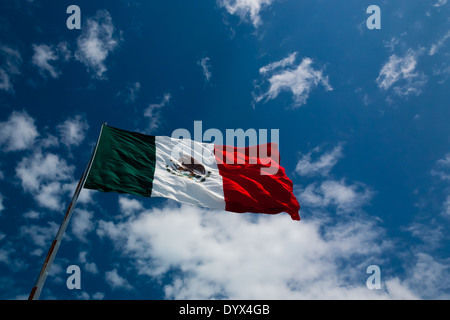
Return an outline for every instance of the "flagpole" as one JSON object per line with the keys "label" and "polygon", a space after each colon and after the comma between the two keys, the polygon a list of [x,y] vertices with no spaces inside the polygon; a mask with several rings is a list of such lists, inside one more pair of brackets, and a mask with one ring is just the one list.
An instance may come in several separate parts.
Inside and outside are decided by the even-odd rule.
{"label": "flagpole", "polygon": [[28,300],[38,300],[47,277],[51,266],[53,262],[60,245],[62,238],[72,216],[72,214],[80,193],[85,183],[95,157],[100,139],[105,123],[104,123],[101,128],[99,136],[95,147],[90,159],[74,193],[63,220],[53,242],[52,243],[45,260],[35,285],[32,289],[30,294]]}

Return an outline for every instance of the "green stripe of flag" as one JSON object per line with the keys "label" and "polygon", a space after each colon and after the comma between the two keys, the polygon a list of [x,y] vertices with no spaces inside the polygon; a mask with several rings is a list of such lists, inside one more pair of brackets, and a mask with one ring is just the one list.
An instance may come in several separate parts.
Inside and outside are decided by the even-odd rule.
{"label": "green stripe of flag", "polygon": [[146,197],[150,197],[152,191],[156,159],[155,137],[118,129],[104,125],[93,163],[88,176],[84,188],[98,190],[105,192],[113,192],[134,194]]}

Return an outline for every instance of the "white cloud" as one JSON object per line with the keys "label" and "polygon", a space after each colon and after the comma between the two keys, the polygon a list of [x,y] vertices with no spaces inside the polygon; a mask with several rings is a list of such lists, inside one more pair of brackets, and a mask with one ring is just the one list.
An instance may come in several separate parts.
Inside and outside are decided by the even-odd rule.
{"label": "white cloud", "polygon": [[302,176],[314,176],[316,175],[327,176],[331,170],[343,156],[342,149],[342,145],[338,145],[330,151],[324,153],[316,160],[318,161],[313,161],[311,157],[313,153],[317,153],[321,151],[320,147],[315,148],[312,152],[310,152],[302,157],[297,164],[296,168],[296,172]]}
{"label": "white cloud", "polygon": [[[434,167],[431,171],[431,175],[439,177],[442,180],[446,181],[450,181],[450,153],[447,153],[444,158],[437,161]],[[443,201],[442,208],[442,215],[448,217],[450,217],[450,196],[449,194],[444,202]]]}
{"label": "white cloud", "polygon": [[421,298],[416,294],[409,288],[407,284],[403,283],[399,278],[395,278],[391,279],[388,279],[385,283],[387,289],[392,300],[418,300]]}
{"label": "white cloud", "polygon": [[418,57],[422,54],[423,50],[416,51],[411,49],[410,48],[402,58],[394,54],[390,56],[389,60],[384,64],[376,81],[380,89],[387,90],[391,88],[397,96],[407,96],[411,94],[419,95],[423,86],[427,82],[427,78],[424,73],[417,71],[416,69],[418,61]]}
{"label": "white cloud", "polygon": [[[93,196],[96,192],[95,190],[85,189],[83,188],[80,193],[78,197],[77,203],[84,204],[88,204],[93,202]],[[62,184],[61,188],[61,192],[73,195],[74,191],[75,191],[78,184],[79,180],[75,180],[71,182],[66,182]]]}
{"label": "white cloud", "polygon": [[92,212],[85,210],[79,209],[74,210],[73,218],[71,222],[72,229],[72,233],[80,240],[86,242],[86,237],[88,233],[92,231],[94,227],[93,216]]}
{"label": "white cloud", "polygon": [[440,48],[444,46],[445,42],[449,37],[450,39],[450,29],[446,34],[435,43],[432,45],[429,51],[429,55],[435,55],[438,51]]}
{"label": "white cloud", "polygon": [[200,66],[201,66],[204,77],[207,82],[210,82],[212,75],[211,67],[210,63],[210,59],[209,57],[205,57],[196,63]]}
{"label": "white cloud", "polygon": [[437,162],[437,165],[443,167],[450,167],[450,153],[449,153],[445,155],[445,158],[441,159],[440,158]]}
{"label": "white cloud", "polygon": [[65,62],[69,61],[72,57],[72,52],[71,52],[69,43],[65,41],[61,41],[63,42],[58,43],[55,50],[58,55],[59,59]]}
{"label": "white cloud", "polygon": [[13,111],[8,120],[0,123],[0,146],[6,151],[18,151],[28,149],[33,146],[34,143],[39,134],[35,125],[35,120],[24,111],[20,112],[16,111]]}
{"label": "white cloud", "polygon": [[[356,217],[329,227],[319,220],[305,220],[296,224],[286,217],[261,215],[255,220],[253,216],[209,211],[194,207],[184,206],[179,208],[169,207],[147,211],[122,223],[103,222],[100,227],[102,235],[108,235],[127,257],[132,259],[139,274],[159,278],[176,269],[176,274],[164,288],[166,298],[175,299],[342,299],[387,298],[387,293],[368,290],[365,285],[365,279],[359,280],[372,259],[385,249],[385,243],[382,239],[383,233],[372,221]],[[343,269],[337,268],[346,260],[349,265]],[[355,272],[355,265],[364,267],[356,267],[361,273]]]}
{"label": "white cloud", "polygon": [[436,163],[435,168],[431,169],[431,174],[438,177],[443,180],[450,180],[450,153],[447,153],[443,159],[439,159]]}
{"label": "white cloud", "polygon": [[0,88],[1,90],[10,91],[12,90],[12,84],[10,78],[10,77],[5,70],[1,69],[0,70]]}
{"label": "white cloud", "polygon": [[446,200],[443,205],[443,212],[444,216],[446,216],[450,218],[450,195],[448,195]]}
{"label": "white cloud", "polygon": [[47,184],[41,185],[38,191],[33,192],[35,200],[41,206],[53,210],[64,210],[61,204],[61,183],[57,182],[52,182]]}
{"label": "white cloud", "polygon": [[[25,261],[18,257],[19,255],[18,249],[11,240],[3,243],[0,249],[0,264],[3,264],[10,269],[13,273],[25,270],[27,268],[27,264]],[[0,232],[0,240],[2,240],[6,235]],[[0,277],[0,284],[4,278]]]}
{"label": "white cloud", "polygon": [[13,92],[13,79],[18,75],[20,75],[20,67],[22,63],[22,59],[19,51],[5,45],[1,45],[0,48],[0,90],[4,90],[8,92]]}
{"label": "white cloud", "polygon": [[284,68],[293,65],[297,57],[297,52],[294,52],[287,57],[279,61],[274,62],[260,68],[259,72],[261,73],[259,74],[264,74],[271,71],[275,70],[279,68]]}
{"label": "white cloud", "polygon": [[447,0],[437,0],[437,1],[434,5],[434,7],[440,7],[446,4],[447,2]]}
{"label": "white cloud", "polygon": [[118,47],[120,40],[115,34],[115,29],[109,12],[105,10],[99,10],[94,18],[89,18],[82,29],[82,33],[77,40],[78,48],[75,54],[75,58],[84,64],[88,69],[94,73],[97,78],[102,79],[107,70],[105,63],[108,55]]}
{"label": "white cloud", "polygon": [[373,192],[368,187],[361,183],[347,184],[344,179],[340,181],[330,180],[326,180],[319,184],[314,183],[307,186],[301,193],[299,197],[302,201],[302,204],[311,208],[324,208],[331,207],[335,208],[339,214],[343,212],[347,213],[354,212],[359,210],[370,201],[373,196]]}
{"label": "white cloud", "polygon": [[64,207],[61,203],[61,198],[68,190],[66,185],[72,185],[72,181],[74,167],[67,164],[65,160],[54,154],[50,153],[43,154],[39,149],[31,155],[22,159],[16,167],[16,175],[20,180],[24,190],[32,195],[38,204],[42,207],[52,210],[60,210]]}
{"label": "white cloud", "polygon": [[2,195],[0,193],[0,215],[1,213],[5,208],[3,203],[3,199],[4,200]]}
{"label": "white cloud", "polygon": [[48,182],[68,180],[73,176],[74,166],[69,166],[65,160],[60,158],[58,155],[50,153],[43,154],[39,151],[28,157],[23,158],[21,162],[19,162],[16,168],[16,174],[20,179],[24,190],[38,190],[41,184]]}
{"label": "white cloud", "polygon": [[280,93],[286,91],[292,93],[295,101],[294,107],[298,107],[305,104],[312,90],[321,84],[328,91],[333,90],[328,81],[328,76],[323,76],[323,70],[314,69],[313,62],[310,58],[303,58],[300,64],[296,66],[294,63],[296,56],[296,52],[283,59],[260,68],[260,73],[265,78],[266,78],[270,85],[268,90],[261,94],[254,94],[254,102],[258,103],[263,100],[267,101],[277,98]]}
{"label": "white cloud", "polygon": [[408,231],[412,234],[411,235],[421,240],[428,249],[433,248],[437,248],[445,238],[442,225],[435,225],[435,221],[432,219],[426,223],[413,223],[408,227],[404,229]]}
{"label": "white cloud", "polygon": [[395,37],[392,37],[390,41],[383,41],[384,45],[384,47],[388,48],[390,52],[394,52],[396,47],[397,46],[398,46],[400,42],[399,38]]}
{"label": "white cloud", "polygon": [[[354,215],[339,218],[305,219],[298,224],[279,216],[260,216],[256,219],[247,215],[210,211],[182,205],[180,208],[168,207],[145,211],[128,221],[115,224],[108,221],[108,235],[124,256],[136,269],[138,275],[168,280],[164,285],[165,298],[172,299],[392,299],[448,299],[450,269],[446,260],[441,260],[414,249],[413,259],[408,255],[403,255],[406,274],[400,278],[383,273],[382,280],[382,290],[368,290],[365,285],[367,266],[378,262],[384,272],[383,257],[390,256],[394,247],[382,228],[378,227],[373,218]],[[128,287],[129,283],[115,269],[108,274],[108,281],[113,288]]]}
{"label": "white cloud", "polygon": [[56,45],[48,44],[39,44],[41,45],[33,44],[34,54],[32,58],[32,62],[39,70],[42,75],[45,76],[48,74],[53,78],[59,78],[62,72],[58,68],[61,64],[68,61],[72,58],[72,54],[69,47],[69,43],[62,41]]}
{"label": "white cloud", "polygon": [[47,133],[45,138],[41,138],[39,139],[37,145],[36,143],[36,147],[46,149],[53,147],[58,147],[59,145],[59,141],[57,137],[51,134],[49,134]]}
{"label": "white cloud", "polygon": [[32,210],[27,212],[23,215],[23,216],[28,219],[38,219],[40,217],[40,213],[36,211]]}
{"label": "white cloud", "polygon": [[125,91],[121,91],[116,95],[119,96],[123,96],[125,101],[125,103],[134,103],[137,99],[138,98],[141,87],[141,83],[137,81],[137,82],[134,83],[130,85],[128,85]]}
{"label": "white cloud", "polygon": [[30,238],[31,242],[41,248],[48,248],[52,240],[55,236],[58,230],[59,226],[53,222],[49,222],[47,226],[29,225],[24,225],[20,227],[20,234],[23,238],[25,236]]}
{"label": "white cloud", "polygon": [[4,59],[3,67],[8,71],[8,73],[15,75],[20,74],[20,70],[19,69],[22,62],[22,59],[19,51],[5,45],[0,46],[0,51]]}
{"label": "white cloud", "polygon": [[45,72],[49,73],[51,77],[56,78],[60,77],[60,71],[54,66],[50,63],[58,60],[58,57],[54,49],[47,45],[44,44],[40,45],[33,45],[34,54],[32,60],[33,64],[39,68],[44,75]]}
{"label": "white cloud", "polygon": [[169,93],[165,93],[163,98],[161,102],[156,104],[150,104],[148,108],[145,109],[144,113],[144,117],[149,118],[149,124],[145,132],[148,134],[152,133],[154,130],[158,129],[160,125],[161,111],[162,108],[169,104],[171,98],[171,94]]}
{"label": "white cloud", "polygon": [[108,271],[105,274],[105,278],[109,285],[114,289],[122,288],[128,290],[132,289],[131,285],[129,284],[127,280],[118,274],[118,270],[116,269],[112,269],[114,270]]}
{"label": "white cloud", "polygon": [[89,127],[87,122],[82,116],[78,115],[74,118],[68,119],[61,124],[57,126],[62,143],[69,147],[72,146],[77,146],[81,144],[85,137],[86,131]]}
{"label": "white cloud", "polygon": [[84,267],[83,269],[93,274],[97,274],[99,273],[98,268],[96,264],[92,262],[88,262],[87,256],[87,252],[86,251],[82,251],[79,255],[79,260],[83,265],[84,263]]}
{"label": "white cloud", "polygon": [[407,54],[401,58],[395,55],[390,56],[389,60],[381,69],[379,77],[377,78],[377,82],[380,88],[385,89],[389,89],[393,84],[401,79],[406,79],[414,77],[414,71],[416,67],[417,61],[417,56],[413,50],[409,50]]}
{"label": "white cloud", "polygon": [[450,287],[450,266],[448,259],[441,261],[427,253],[419,252],[414,254],[414,260],[406,271],[406,279],[398,283],[416,293],[416,296],[419,295],[421,299],[444,300],[450,299],[450,295],[448,291]]}
{"label": "white cloud", "polygon": [[131,215],[138,212],[138,211],[142,211],[144,209],[142,205],[138,200],[129,198],[124,196],[120,196],[119,199],[119,203],[120,211],[126,215]]}
{"label": "white cloud", "polygon": [[8,248],[8,250],[4,249],[6,248],[1,248],[3,249],[0,249],[0,263],[4,263],[5,265],[9,265],[11,260],[10,255],[10,254],[14,252],[11,248]]}
{"label": "white cloud", "polygon": [[105,296],[105,294],[101,292],[97,292],[92,295],[92,299],[97,300],[103,300]]}
{"label": "white cloud", "polygon": [[217,2],[219,6],[224,7],[230,14],[235,15],[239,15],[240,19],[245,20],[249,17],[254,26],[257,27],[261,25],[262,21],[261,22],[260,11],[267,7],[275,1],[273,0],[218,0]]}
{"label": "white cloud", "polygon": [[[26,263],[22,259],[14,258],[14,254],[15,256],[17,254],[17,250],[9,243],[5,244],[7,245],[3,244],[2,248],[0,248],[0,265],[1,263],[8,267],[12,272],[16,272],[24,270],[26,267]],[[0,281],[2,280],[0,277]]]}

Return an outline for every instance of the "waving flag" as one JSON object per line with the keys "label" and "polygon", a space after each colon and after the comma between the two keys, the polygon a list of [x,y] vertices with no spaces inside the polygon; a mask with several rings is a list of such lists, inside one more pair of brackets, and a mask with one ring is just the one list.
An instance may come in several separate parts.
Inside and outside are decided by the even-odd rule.
{"label": "waving flag", "polygon": [[185,139],[176,139],[164,136],[151,136],[119,129],[104,125],[95,154],[84,188],[102,191],[132,194],[147,197],[164,197],[183,203],[209,208],[241,213],[247,212],[273,214],[287,212],[293,220],[300,220],[299,212],[300,206],[293,193],[293,182],[286,176],[285,171],[279,164],[279,155],[277,145],[272,143],[244,148],[222,146]]}

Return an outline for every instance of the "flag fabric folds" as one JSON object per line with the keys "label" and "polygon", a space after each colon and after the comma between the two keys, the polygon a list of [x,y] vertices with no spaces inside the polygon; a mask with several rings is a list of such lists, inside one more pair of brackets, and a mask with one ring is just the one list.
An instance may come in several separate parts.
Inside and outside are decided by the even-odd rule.
{"label": "flag fabric folds", "polygon": [[273,214],[287,212],[293,220],[300,220],[299,212],[300,206],[293,192],[293,184],[279,164],[278,146],[272,143],[244,148],[222,146],[185,139],[176,139],[164,136],[151,136],[119,129],[104,125],[84,188],[108,192],[114,192],[138,195],[145,197],[164,197],[183,203],[209,208],[241,213],[247,212]]}

